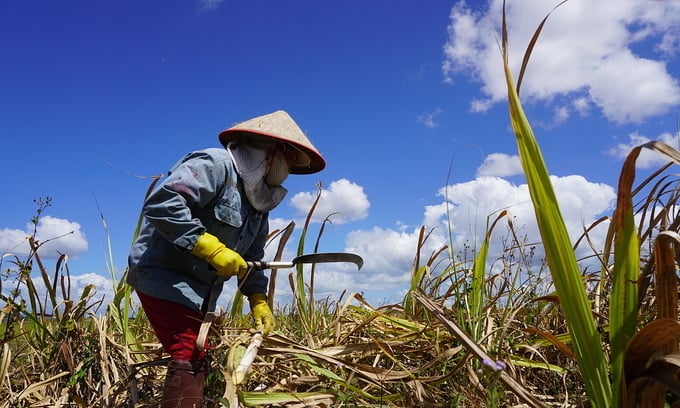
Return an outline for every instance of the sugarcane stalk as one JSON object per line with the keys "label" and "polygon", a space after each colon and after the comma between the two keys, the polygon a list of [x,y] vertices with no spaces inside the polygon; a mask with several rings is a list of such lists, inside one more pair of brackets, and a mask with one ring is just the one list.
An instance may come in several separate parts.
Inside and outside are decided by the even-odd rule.
{"label": "sugarcane stalk", "polygon": [[257,355],[259,348],[263,341],[263,336],[261,332],[257,332],[252,336],[249,344],[241,360],[232,375],[232,377],[234,384],[240,384],[245,378],[247,373],[254,361]]}

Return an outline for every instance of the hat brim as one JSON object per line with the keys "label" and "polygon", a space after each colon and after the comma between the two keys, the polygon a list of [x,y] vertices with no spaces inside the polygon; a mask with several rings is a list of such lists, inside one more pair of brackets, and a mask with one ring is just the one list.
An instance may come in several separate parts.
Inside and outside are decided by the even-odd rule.
{"label": "hat brim", "polygon": [[318,151],[309,147],[286,138],[264,132],[257,132],[240,129],[227,129],[219,133],[219,140],[223,146],[227,146],[230,142],[235,141],[241,143],[245,143],[261,141],[269,141],[273,140],[285,143],[302,152],[309,158],[308,163],[301,165],[291,164],[290,171],[291,174],[310,174],[318,172],[324,169],[326,165],[325,160]]}

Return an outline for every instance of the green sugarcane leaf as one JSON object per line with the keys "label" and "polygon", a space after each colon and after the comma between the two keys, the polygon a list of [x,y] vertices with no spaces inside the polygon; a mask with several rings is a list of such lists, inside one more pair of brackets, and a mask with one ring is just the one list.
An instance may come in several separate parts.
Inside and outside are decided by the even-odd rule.
{"label": "green sugarcane leaf", "polygon": [[[505,2],[503,8],[503,41],[502,46],[504,67],[508,96],[510,119],[516,138],[520,158],[534,208],[537,223],[545,250],[547,263],[560,301],[560,305],[565,315],[576,357],[592,406],[596,408],[611,408],[612,393],[608,370],[609,366],[602,345],[602,340],[593,316],[582,277],[545,163],[532,129],[522,107],[509,65]],[[528,61],[535,39],[525,53],[524,61]],[[540,28],[533,38],[537,38]]]}
{"label": "green sugarcane leaf", "polygon": [[483,241],[479,248],[473,267],[473,270],[470,297],[470,315],[472,319],[471,326],[473,329],[473,336],[478,340],[481,336],[481,322],[483,318],[483,314],[485,299],[486,266],[491,236],[493,230],[498,221],[506,216],[507,211],[503,209],[493,222],[491,226],[487,228],[487,232]]}
{"label": "green sugarcane leaf", "polygon": [[525,115],[514,87],[509,67],[506,62],[505,66],[508,89],[511,122],[516,135],[520,157],[529,188],[541,237],[546,251],[546,258],[569,328],[575,353],[585,384],[594,407],[610,408],[612,393],[608,375],[608,363],[603,350],[601,337],[594,320],[581,274],[547,169],[531,128]]}

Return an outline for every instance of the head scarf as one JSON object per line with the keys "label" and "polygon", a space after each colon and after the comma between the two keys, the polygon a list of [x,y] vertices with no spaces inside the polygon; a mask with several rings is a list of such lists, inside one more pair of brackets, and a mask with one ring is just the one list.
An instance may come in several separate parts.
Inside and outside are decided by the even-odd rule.
{"label": "head scarf", "polygon": [[[278,184],[268,184],[265,179],[269,172],[269,166],[267,158],[267,150],[232,141],[227,145],[227,149],[233,159],[237,172],[241,176],[246,194],[249,201],[253,207],[260,211],[265,212],[271,211],[274,208],[281,202],[287,193],[287,189],[280,185],[286,177],[283,177]],[[276,180],[272,174],[272,182],[277,181],[282,177],[279,175]],[[277,170],[277,174],[281,171]]]}

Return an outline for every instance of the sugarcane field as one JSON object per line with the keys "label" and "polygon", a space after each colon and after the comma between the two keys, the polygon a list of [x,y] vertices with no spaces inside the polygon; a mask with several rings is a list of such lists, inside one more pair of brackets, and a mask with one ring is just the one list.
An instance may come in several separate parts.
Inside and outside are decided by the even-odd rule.
{"label": "sugarcane field", "polygon": [[5,168],[3,206],[0,212],[0,408],[278,407],[283,408],[680,408],[680,329],[678,273],[680,262],[680,0],[505,0],[293,2],[194,0],[182,2],[99,2],[8,0],[0,4],[0,130]]}

